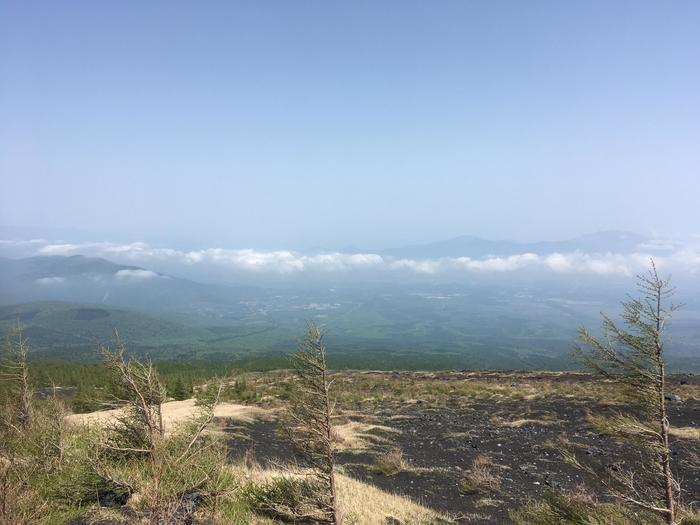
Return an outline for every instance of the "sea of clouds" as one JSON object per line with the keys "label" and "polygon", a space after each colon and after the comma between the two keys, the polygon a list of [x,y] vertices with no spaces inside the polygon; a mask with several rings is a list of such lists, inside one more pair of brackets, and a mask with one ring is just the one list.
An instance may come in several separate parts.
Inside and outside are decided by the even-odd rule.
{"label": "sea of clouds", "polygon": [[[364,270],[392,272],[402,271],[416,274],[431,275],[449,272],[513,272],[525,270],[540,270],[558,273],[584,273],[602,275],[633,275],[648,267],[650,258],[654,258],[658,268],[697,274],[700,270],[700,243],[660,240],[651,241],[640,246],[633,253],[586,253],[579,251],[564,253],[520,253],[507,256],[478,258],[464,257],[453,257],[417,259],[397,258],[375,253],[346,253],[335,251],[309,254],[288,250],[269,250],[213,248],[188,250],[152,246],[143,242],[124,243],[102,242],[69,243],[36,239],[32,240],[0,240],[0,252],[7,256],[61,256],[80,255],[100,257],[126,264],[147,266],[162,263],[185,266],[210,265],[235,271],[283,274],[292,274],[302,272],[346,272]],[[127,280],[141,280],[157,277],[158,273],[148,270],[119,270],[117,278]]]}

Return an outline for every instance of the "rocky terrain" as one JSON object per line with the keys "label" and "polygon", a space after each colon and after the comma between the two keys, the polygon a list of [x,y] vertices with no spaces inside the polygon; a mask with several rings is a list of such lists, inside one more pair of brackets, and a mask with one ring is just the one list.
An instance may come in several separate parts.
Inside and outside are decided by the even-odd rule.
{"label": "rocky terrain", "polygon": [[[610,384],[579,373],[477,373],[463,372],[421,373],[342,372],[334,375],[337,401],[336,421],[341,472],[392,493],[404,495],[461,523],[511,523],[507,512],[541,496],[549,488],[568,491],[585,491],[593,497],[606,500],[605,492],[595,479],[573,463],[591,466],[595,469],[617,469],[637,461],[636,451],[596,429],[596,417],[630,410],[623,395]],[[294,452],[280,431],[276,408],[282,406],[291,377],[285,373],[249,375],[239,394],[253,404],[268,408],[268,417],[230,426],[230,460],[253,456],[262,464],[279,465],[295,461]],[[682,375],[670,377],[669,414],[673,431],[672,447],[677,477],[682,480],[685,503],[700,501],[700,472],[696,458],[700,447],[700,376]],[[573,451],[573,458],[565,459],[567,451]]]}

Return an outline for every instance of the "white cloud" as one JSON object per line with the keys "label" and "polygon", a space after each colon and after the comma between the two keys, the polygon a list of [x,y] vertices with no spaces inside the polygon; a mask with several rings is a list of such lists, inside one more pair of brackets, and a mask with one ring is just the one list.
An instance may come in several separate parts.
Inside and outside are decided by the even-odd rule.
{"label": "white cloud", "polygon": [[407,269],[417,273],[428,274],[432,274],[439,270],[441,264],[439,260],[424,260],[400,259],[389,263],[390,268],[403,269]]}
{"label": "white cloud", "polygon": [[[557,272],[582,272],[603,275],[613,274],[632,275],[647,267],[651,256],[647,254],[636,253],[630,254],[615,254],[611,253],[594,256],[580,252],[566,253],[555,253],[548,256],[544,259],[546,266],[550,269]],[[657,263],[663,264],[667,262],[664,257],[654,256]]]}
{"label": "white cloud", "polygon": [[[120,244],[116,243],[100,242],[78,244],[63,242],[32,241],[33,253],[44,255],[66,255],[81,254],[146,265],[157,262],[187,265],[212,265],[237,271],[264,272],[286,274],[301,272],[324,271],[328,272],[365,270],[390,271],[408,271],[420,274],[436,274],[440,272],[508,272],[534,270],[562,273],[585,273],[601,275],[634,275],[648,266],[650,254],[656,252],[654,257],[659,267],[700,273],[700,244],[665,243],[659,239],[646,251],[640,249],[639,253],[623,254],[612,253],[595,255],[579,252],[542,254],[526,253],[480,259],[468,257],[425,259],[392,258],[373,253],[352,253],[332,252],[305,254],[287,250],[264,251],[251,249],[235,249],[213,248],[189,251],[150,246],[142,242]],[[148,279],[160,276],[148,270],[122,270],[115,275],[121,279]],[[652,247],[677,246],[674,250],[660,254]]]}
{"label": "white cloud", "polygon": [[53,277],[47,277],[36,279],[35,282],[36,283],[43,286],[49,285],[48,286],[62,283],[66,280],[62,277],[55,276]]}
{"label": "white cloud", "polygon": [[145,243],[139,242],[120,245],[116,245],[108,244],[104,246],[104,251],[108,253],[143,253],[149,251],[148,247]]}
{"label": "white cloud", "polygon": [[62,244],[49,244],[44,246],[38,250],[38,255],[66,255],[74,253],[80,249],[82,249],[80,245],[66,243]]}
{"label": "white cloud", "polygon": [[349,270],[355,268],[378,266],[383,264],[384,260],[378,254],[346,254],[337,252],[323,253],[309,256],[289,251],[259,251],[250,249],[230,250],[216,248],[182,253],[176,252],[170,255],[177,257],[181,257],[183,262],[189,264],[196,264],[205,262],[226,265],[238,269],[257,271],[271,271],[281,273],[287,273],[312,269],[323,270]]}
{"label": "white cloud", "polygon": [[275,271],[283,273],[304,269],[304,262],[290,251],[279,251],[263,252],[250,249],[236,250],[229,250],[218,248],[187,252],[175,252],[173,256],[182,258],[183,262],[191,264],[206,262],[229,266],[240,269],[258,271],[262,270]]}
{"label": "white cloud", "polygon": [[140,281],[147,280],[160,277],[157,273],[149,270],[139,269],[125,269],[115,272],[115,278],[123,280],[129,280]]}
{"label": "white cloud", "polygon": [[513,271],[527,266],[531,266],[535,264],[540,260],[539,256],[533,253],[526,253],[522,254],[518,254],[505,257],[494,257],[481,260],[464,257],[450,259],[456,267],[468,270],[485,271]]}
{"label": "white cloud", "polygon": [[351,254],[333,252],[331,253],[320,254],[308,257],[302,255],[300,259],[305,268],[313,267],[325,270],[340,270],[344,271],[361,268],[379,267],[384,264],[384,260],[380,255],[363,253]]}

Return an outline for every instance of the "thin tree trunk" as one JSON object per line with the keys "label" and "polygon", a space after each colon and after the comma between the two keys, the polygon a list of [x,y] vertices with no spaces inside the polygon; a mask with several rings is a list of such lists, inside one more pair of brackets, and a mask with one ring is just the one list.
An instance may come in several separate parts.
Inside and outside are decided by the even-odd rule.
{"label": "thin tree trunk", "polygon": [[290,427],[290,436],[294,444],[299,448],[313,472],[313,476],[322,488],[308,500],[322,515],[322,522],[334,525],[341,525],[342,519],[338,507],[335,467],[335,457],[334,438],[332,421],[333,409],[330,393],[332,382],[328,378],[322,333],[315,325],[309,324],[295,354],[292,359],[293,366],[297,370],[299,382],[294,402],[290,409],[290,416],[295,425]]}
{"label": "thin tree trunk", "polygon": [[670,466],[669,439],[669,421],[666,413],[665,400],[665,388],[664,365],[660,364],[661,380],[660,403],[660,428],[661,450],[661,460],[663,472],[665,489],[665,497],[667,510],[667,525],[675,525],[675,503],[673,483],[673,477]]}
{"label": "thin tree trunk", "polygon": [[657,288],[656,299],[656,339],[655,343],[658,362],[659,378],[659,405],[660,427],[661,455],[661,463],[663,472],[665,491],[665,498],[667,511],[666,516],[667,525],[675,525],[675,506],[674,489],[673,485],[674,481],[670,466],[669,431],[669,422],[666,411],[665,392],[665,367],[663,357],[663,347],[660,338],[662,326],[661,321],[661,308],[662,290]]}
{"label": "thin tree trunk", "polygon": [[164,437],[164,432],[165,432],[163,420],[162,409],[162,405],[160,402],[157,406],[158,422],[158,433],[160,438]]}
{"label": "thin tree trunk", "polygon": [[327,460],[329,468],[329,479],[330,501],[333,523],[335,525],[340,525],[341,521],[339,515],[337,504],[333,450],[333,440],[331,418],[330,396],[326,373],[325,352],[322,353],[323,367],[322,376],[324,391],[326,436],[328,446],[327,449]]}
{"label": "thin tree trunk", "polygon": [[18,421],[22,429],[25,429],[31,425],[33,417],[32,410],[32,397],[33,393],[30,385],[29,372],[27,362],[27,349],[25,346],[25,341],[22,337],[22,332],[19,328],[18,333],[18,374],[19,392]]}
{"label": "thin tree trunk", "polygon": [[30,426],[32,422],[32,411],[31,402],[32,392],[29,384],[28,371],[25,363],[23,363],[21,372],[20,387],[21,391],[20,398],[20,421],[22,428],[26,428]]}

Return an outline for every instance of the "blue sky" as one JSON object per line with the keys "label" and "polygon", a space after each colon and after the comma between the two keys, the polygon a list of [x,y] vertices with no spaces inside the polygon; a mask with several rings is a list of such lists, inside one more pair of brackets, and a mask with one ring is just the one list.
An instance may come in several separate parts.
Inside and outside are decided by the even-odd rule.
{"label": "blue sky", "polygon": [[698,233],[700,179],[700,2],[519,1],[449,2],[45,2],[3,2],[0,24],[0,224],[85,232],[94,239],[171,240],[210,246],[279,248],[311,246],[371,248],[440,239],[462,234],[523,240],[564,238],[595,230],[618,229],[667,234]]}

